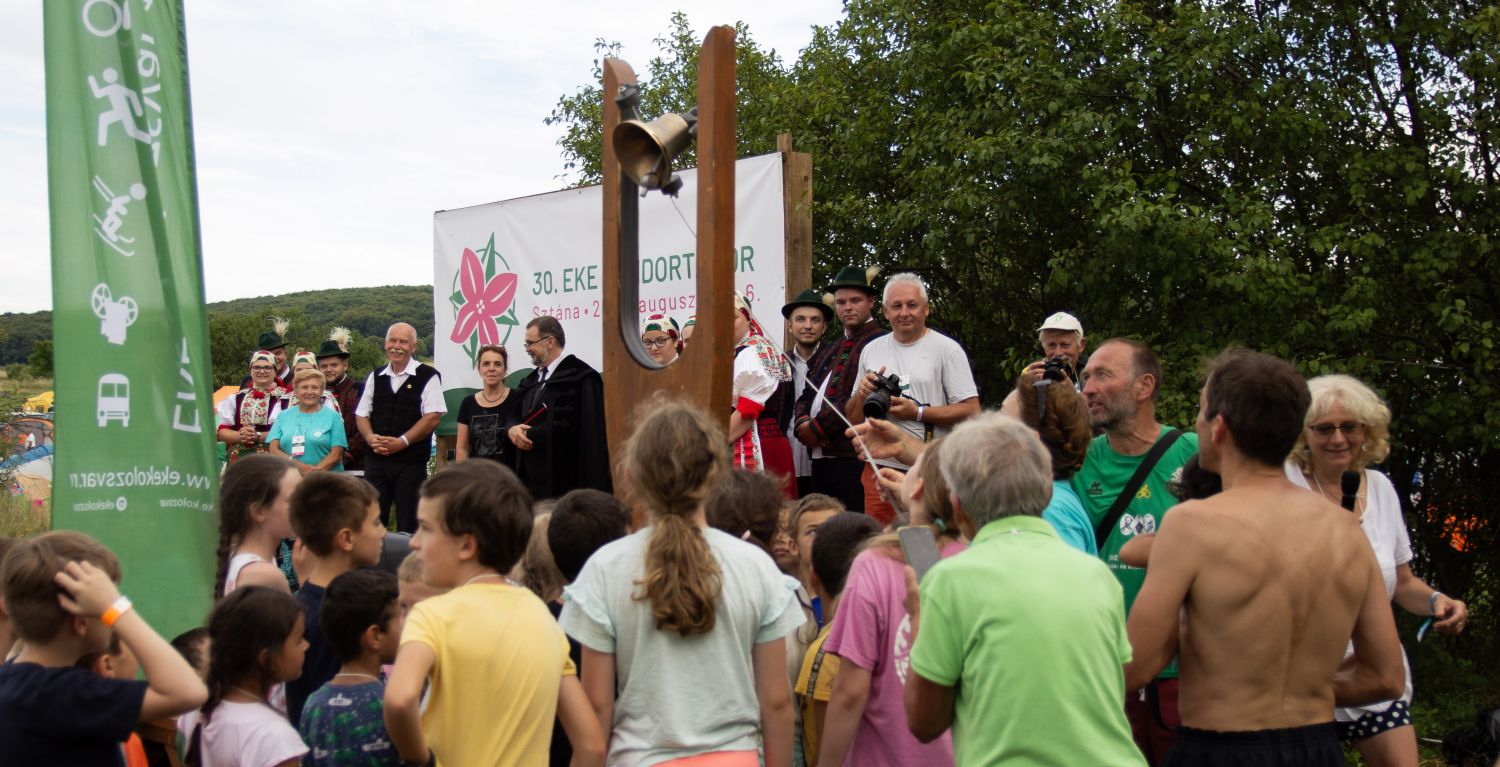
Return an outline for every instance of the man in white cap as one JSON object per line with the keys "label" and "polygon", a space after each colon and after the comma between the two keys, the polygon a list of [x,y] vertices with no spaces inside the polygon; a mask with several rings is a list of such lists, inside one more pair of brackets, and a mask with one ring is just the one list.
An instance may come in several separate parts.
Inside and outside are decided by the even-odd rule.
{"label": "man in white cap", "polygon": [[[1057,312],[1046,318],[1038,329],[1039,341],[1045,357],[1028,365],[1024,372],[1031,376],[1032,381],[1041,381],[1048,361],[1055,359],[1063,363],[1064,373],[1080,393],[1083,388],[1080,374],[1087,361],[1084,355],[1086,340],[1081,322],[1072,314],[1065,312]],[[1003,404],[1004,412],[1012,412],[1019,404],[1016,393],[1013,388]]]}
{"label": "man in white cap", "polygon": [[1040,380],[1048,360],[1057,360],[1066,362],[1064,372],[1080,391],[1082,387],[1078,373],[1086,362],[1084,355],[1086,340],[1081,322],[1073,315],[1066,312],[1057,312],[1048,317],[1038,329],[1039,341],[1044,353],[1044,358],[1030,364],[1026,369],[1036,380]]}

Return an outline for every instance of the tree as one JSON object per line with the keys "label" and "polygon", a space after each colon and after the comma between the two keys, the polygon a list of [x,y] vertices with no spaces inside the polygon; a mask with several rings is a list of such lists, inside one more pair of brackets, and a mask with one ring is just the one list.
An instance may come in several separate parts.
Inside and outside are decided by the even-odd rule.
{"label": "tree", "polygon": [[[778,52],[762,48],[752,39],[747,24],[736,23],[738,155],[744,157],[776,151],[776,136],[790,127],[789,111],[779,99],[790,95],[791,77]],[[600,160],[602,149],[602,57],[619,57],[624,53],[621,44],[600,39],[595,42],[594,80],[562,98],[544,123],[564,129],[557,143],[563,149],[563,179],[570,178],[579,186],[602,182]],[[697,74],[701,36],[692,29],[685,13],[676,12],[671,16],[669,32],[653,41],[661,50],[637,75],[641,85],[640,115],[648,120],[666,113],[685,113],[696,104]],[[694,149],[690,148],[673,163],[677,167],[692,167],[696,162]]]}
{"label": "tree", "polygon": [[212,361],[212,378],[214,387],[238,386],[248,372],[248,357],[254,350],[259,333],[268,327],[263,316],[246,314],[209,314],[209,343]]}
{"label": "tree", "polygon": [[[1113,334],[1150,341],[1167,363],[1161,415],[1176,425],[1193,422],[1199,359],[1234,341],[1292,359],[1309,375],[1345,371],[1374,385],[1392,405],[1395,451],[1385,467],[1406,499],[1422,572],[1446,589],[1493,606],[1494,597],[1476,588],[1500,569],[1500,517],[1487,487],[1500,470],[1495,335],[1500,292],[1494,243],[1500,242],[1495,136],[1500,120],[1500,8],[1467,0],[1374,0],[1359,4],[1103,2],[1099,0],[996,0],[968,5],[921,0],[848,0],[842,20],[821,29],[785,75],[740,78],[740,103],[771,105],[770,112],[742,123],[742,149],[755,145],[766,126],[793,131],[798,148],[814,155],[815,270],[820,278],[849,263],[920,273],[933,287],[933,323],[965,344],[987,401],[997,403],[1036,350],[1035,323],[1058,308],[1077,312],[1095,344]],[[563,108],[548,122],[565,127],[564,167],[597,175],[597,146],[582,141],[598,126]],[[692,78],[690,46],[674,33],[650,81],[680,87]],[[1495,633],[1473,656],[1496,657]],[[737,45],[755,49],[744,30]]]}
{"label": "tree", "polygon": [[53,342],[49,339],[38,339],[33,342],[32,350],[28,360],[28,375],[33,378],[52,378],[54,368],[53,359]]}

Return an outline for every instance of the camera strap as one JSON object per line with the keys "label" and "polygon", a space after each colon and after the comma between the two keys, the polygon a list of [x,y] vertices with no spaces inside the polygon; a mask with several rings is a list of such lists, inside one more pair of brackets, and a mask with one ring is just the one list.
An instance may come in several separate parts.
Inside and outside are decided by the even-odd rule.
{"label": "camera strap", "polygon": [[1096,545],[1102,553],[1106,541],[1149,474],[1165,453],[1184,433],[1180,430],[1173,428],[1160,437],[1143,459],[1136,470],[1129,479],[1095,529]]}

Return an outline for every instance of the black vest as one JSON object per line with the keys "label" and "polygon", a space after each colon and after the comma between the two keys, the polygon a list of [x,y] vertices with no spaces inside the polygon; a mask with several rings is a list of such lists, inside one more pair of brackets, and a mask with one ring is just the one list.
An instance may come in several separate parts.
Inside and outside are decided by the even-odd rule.
{"label": "black vest", "polygon": [[[416,368],[396,392],[392,392],[388,365],[374,376],[370,418],[372,431],[378,435],[399,437],[422,418],[422,395],[426,385],[434,377],[440,378],[438,371],[431,366],[416,362]],[[405,463],[426,463],[431,453],[431,435],[425,439],[413,442],[408,448],[390,456],[390,460]]]}

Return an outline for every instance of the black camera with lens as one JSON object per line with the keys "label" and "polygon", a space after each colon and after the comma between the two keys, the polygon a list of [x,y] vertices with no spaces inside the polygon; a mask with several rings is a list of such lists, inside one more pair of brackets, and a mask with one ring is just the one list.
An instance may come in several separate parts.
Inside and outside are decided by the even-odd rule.
{"label": "black camera with lens", "polygon": [[1056,356],[1045,360],[1042,375],[1042,380],[1053,382],[1069,381],[1074,379],[1074,372],[1067,358],[1062,356]]}
{"label": "black camera with lens", "polygon": [[874,390],[865,400],[863,406],[863,413],[865,418],[888,419],[892,397],[898,397],[902,395],[901,383],[898,374],[892,373],[884,376],[877,376]]}

